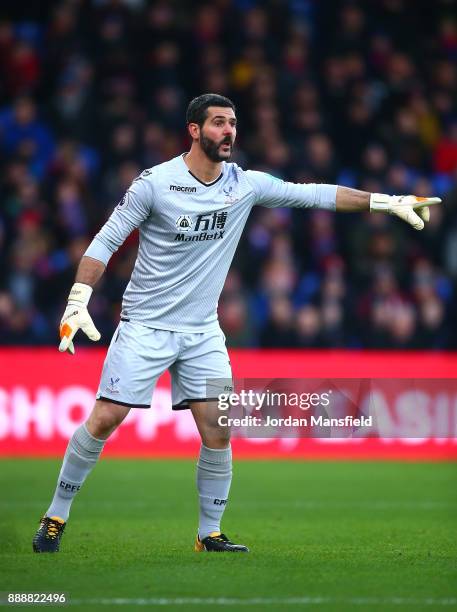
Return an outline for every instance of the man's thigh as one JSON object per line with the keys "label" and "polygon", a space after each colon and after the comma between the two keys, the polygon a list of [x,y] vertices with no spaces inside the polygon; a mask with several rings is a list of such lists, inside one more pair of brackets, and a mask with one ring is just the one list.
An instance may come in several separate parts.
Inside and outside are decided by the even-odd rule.
{"label": "man's thigh", "polygon": [[232,374],[230,360],[225,344],[225,336],[219,328],[214,331],[195,334],[182,334],[181,341],[181,349],[179,358],[170,368],[172,383],[172,401],[173,409],[177,410],[189,408],[191,403],[216,401],[220,393],[232,392]]}
{"label": "man's thigh", "polygon": [[170,367],[177,357],[179,352],[179,343],[175,334],[169,331],[149,328],[133,321],[121,321],[113,337],[104,363],[99,387],[96,398],[129,407],[144,408],[150,408],[152,395],[157,380],[164,371]]}

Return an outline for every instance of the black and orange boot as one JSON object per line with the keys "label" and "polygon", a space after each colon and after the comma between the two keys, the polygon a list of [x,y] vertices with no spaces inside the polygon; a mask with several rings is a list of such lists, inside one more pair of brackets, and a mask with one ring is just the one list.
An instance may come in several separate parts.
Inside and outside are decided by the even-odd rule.
{"label": "black and orange boot", "polygon": [[201,540],[197,534],[194,549],[197,552],[249,552],[249,548],[244,545],[232,543],[225,535],[219,532],[214,532]]}
{"label": "black and orange boot", "polygon": [[58,517],[51,517],[43,516],[40,521],[40,525],[33,539],[33,548],[34,552],[41,553],[46,552],[53,553],[59,551],[60,541],[64,531],[66,524],[64,520]]}

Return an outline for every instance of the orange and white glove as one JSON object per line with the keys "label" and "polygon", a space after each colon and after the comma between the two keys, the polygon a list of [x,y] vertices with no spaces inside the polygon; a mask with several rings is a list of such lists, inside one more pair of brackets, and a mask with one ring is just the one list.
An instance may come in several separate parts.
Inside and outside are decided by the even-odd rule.
{"label": "orange and white glove", "polygon": [[422,230],[424,227],[424,222],[428,222],[430,218],[430,210],[428,206],[441,203],[440,197],[418,197],[413,195],[393,196],[384,194],[372,193],[370,197],[370,212],[384,212],[396,215],[411,225],[417,230]]}
{"label": "orange and white glove", "polygon": [[61,341],[59,347],[59,351],[63,352],[68,351],[72,356],[75,352],[73,338],[79,328],[93,341],[98,341],[101,336],[94,324],[91,317],[88,312],[87,306],[93,290],[91,286],[81,283],[75,283],[70,292],[67,306],[60,323],[60,335]]}

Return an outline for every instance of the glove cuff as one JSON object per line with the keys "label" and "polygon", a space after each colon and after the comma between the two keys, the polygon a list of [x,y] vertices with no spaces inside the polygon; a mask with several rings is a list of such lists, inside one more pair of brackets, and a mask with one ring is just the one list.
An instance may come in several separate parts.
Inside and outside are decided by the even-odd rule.
{"label": "glove cuff", "polygon": [[68,304],[82,304],[85,306],[87,306],[93,291],[92,287],[86,284],[76,282],[72,287],[68,299]]}
{"label": "glove cuff", "polygon": [[391,208],[391,196],[386,194],[371,193],[370,198],[370,212],[390,212]]}

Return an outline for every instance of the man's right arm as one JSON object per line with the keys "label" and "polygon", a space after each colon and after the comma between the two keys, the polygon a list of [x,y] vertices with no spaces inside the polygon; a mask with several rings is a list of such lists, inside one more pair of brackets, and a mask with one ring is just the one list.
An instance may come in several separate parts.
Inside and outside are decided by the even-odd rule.
{"label": "man's right arm", "polygon": [[88,256],[83,256],[79,265],[78,268],[75,280],[76,283],[82,283],[93,288],[103,274],[106,268],[105,264],[101,261]]}
{"label": "man's right arm", "polygon": [[99,261],[106,265],[113,254],[123,243],[133,230],[139,227],[144,220],[149,216],[152,210],[153,197],[152,182],[145,178],[139,178],[134,181],[101,229],[94,238],[86,251],[84,255]]}
{"label": "man's right arm", "polygon": [[103,227],[90,244],[79,264],[74,284],[70,292],[66,309],[60,324],[60,351],[74,354],[73,337],[80,328],[91,340],[96,341],[100,339],[100,334],[93,323],[87,308],[88,303],[95,285],[102,275],[111,256],[119,247],[131,232],[143,222],[151,212],[152,200],[152,187],[149,181],[140,178],[134,181]]}

